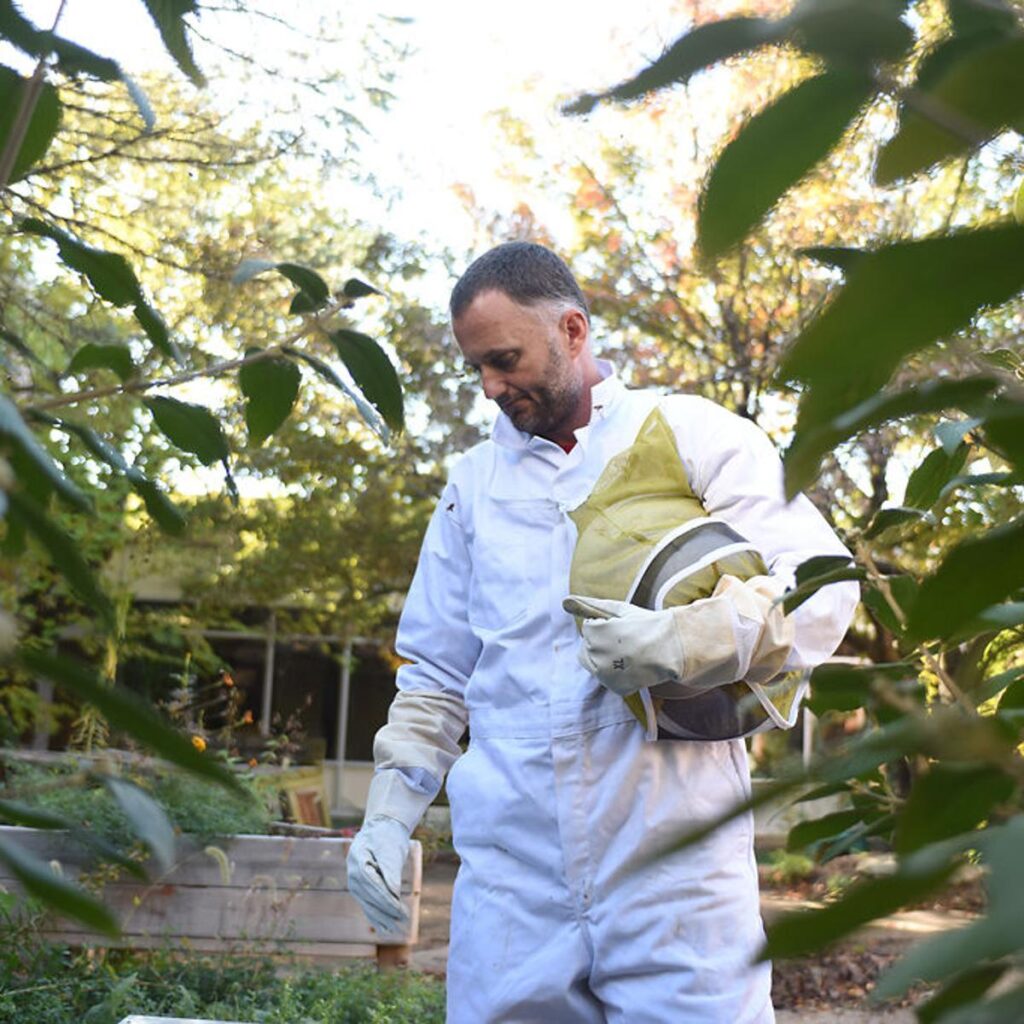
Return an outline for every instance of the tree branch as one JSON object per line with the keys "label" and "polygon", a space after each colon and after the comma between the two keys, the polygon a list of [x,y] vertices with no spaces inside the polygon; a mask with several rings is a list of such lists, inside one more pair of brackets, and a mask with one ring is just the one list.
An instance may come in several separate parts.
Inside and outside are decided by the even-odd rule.
{"label": "tree branch", "polygon": [[123,394],[138,394],[160,387],[171,387],[205,377],[217,377],[230,370],[278,355],[287,347],[313,332],[323,330],[322,320],[348,307],[348,299],[333,304],[308,320],[304,325],[281,342],[244,357],[220,361],[202,369],[188,371],[166,378],[145,381],[131,381],[121,384],[58,396],[26,407],[25,412],[39,412]]}

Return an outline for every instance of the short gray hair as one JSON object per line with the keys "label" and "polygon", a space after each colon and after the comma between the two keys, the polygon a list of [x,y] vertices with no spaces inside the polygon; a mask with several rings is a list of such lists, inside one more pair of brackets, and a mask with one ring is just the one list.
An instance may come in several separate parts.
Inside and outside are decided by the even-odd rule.
{"label": "short gray hair", "polygon": [[552,251],[536,243],[524,242],[508,242],[493,248],[475,260],[458,280],[452,292],[450,303],[450,312],[453,319],[460,317],[479,294],[491,290],[498,290],[522,305],[531,305],[544,301],[561,301],[583,313],[589,322],[589,310],[582,292],[567,264]]}

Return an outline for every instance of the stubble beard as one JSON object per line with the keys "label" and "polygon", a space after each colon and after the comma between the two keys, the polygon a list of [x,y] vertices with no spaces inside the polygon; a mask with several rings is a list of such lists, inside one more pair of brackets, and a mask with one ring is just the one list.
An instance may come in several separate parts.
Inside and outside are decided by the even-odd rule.
{"label": "stubble beard", "polygon": [[520,404],[514,408],[504,408],[506,414],[517,429],[529,434],[549,437],[570,420],[578,407],[583,391],[583,383],[573,373],[573,364],[562,351],[552,346],[551,357],[547,370],[552,379],[547,382],[517,396],[507,405],[514,406],[517,398]]}

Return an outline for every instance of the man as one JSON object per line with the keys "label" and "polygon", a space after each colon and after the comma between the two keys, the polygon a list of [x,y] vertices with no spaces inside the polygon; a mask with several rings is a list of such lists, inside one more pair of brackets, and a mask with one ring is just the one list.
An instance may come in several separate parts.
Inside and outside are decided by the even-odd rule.
{"label": "man", "polygon": [[[743,739],[660,739],[657,720],[643,728],[624,699],[670,687],[675,718],[685,723],[692,697],[720,695],[724,686],[812,666],[830,655],[844,634],[857,598],[855,585],[826,588],[787,618],[775,601],[806,557],[846,552],[806,498],[786,503],[775,449],[757,427],[700,398],[629,391],[591,351],[588,305],[566,265],[537,244],[507,243],[474,262],[452,291],[451,311],[456,341],[500,412],[492,436],[456,463],[428,530],[398,631],[399,692],[375,744],[375,769],[364,824],[349,857],[350,886],[374,924],[385,929],[404,917],[396,892],[411,832],[447,775],[454,843],[462,859],[453,897],[448,985],[448,1021],[480,1022],[771,1022],[769,965],[750,965],[762,942],[751,818],[743,815],[691,849],[652,859],[674,837],[745,799],[750,789]],[[653,423],[670,439],[669,459],[702,524],[712,521],[755,547],[767,573],[746,580],[722,573],[710,595],[679,608],[609,599],[608,594],[570,594],[570,583],[588,576],[575,557],[581,512],[610,482],[625,481],[624,509],[649,474],[634,472]],[[632,543],[629,516],[610,537]],[[468,721],[471,743],[460,757],[459,740]]]}

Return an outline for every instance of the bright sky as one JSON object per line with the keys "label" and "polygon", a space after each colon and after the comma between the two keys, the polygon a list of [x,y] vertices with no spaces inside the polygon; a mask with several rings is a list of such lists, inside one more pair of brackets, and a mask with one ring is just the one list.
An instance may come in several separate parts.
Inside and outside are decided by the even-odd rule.
{"label": "bright sky", "polygon": [[[363,157],[389,190],[400,190],[388,226],[399,236],[432,238],[458,251],[474,247],[473,224],[451,189],[456,182],[469,186],[486,209],[507,209],[517,198],[498,173],[502,159],[498,128],[490,113],[507,106],[555,150],[569,156],[593,130],[586,122],[562,117],[557,110],[564,97],[614,83],[641,67],[687,27],[678,4],[661,0],[521,0],[513,5],[481,3],[477,0],[370,0],[359,7],[360,26],[376,14],[411,19],[387,29],[389,35],[408,44],[413,54],[399,64],[393,90],[398,98],[389,111],[369,117],[373,138],[362,144]],[[172,67],[141,0],[102,0],[103,18],[97,18],[98,0],[67,0],[59,31],[73,40],[121,62],[130,72]],[[281,33],[257,21],[224,16],[232,34],[208,30],[243,53],[253,53],[272,65],[288,59],[276,47]],[[304,5],[279,4],[285,18],[312,23],[332,8],[348,15],[354,6],[337,0]],[[50,25],[59,0],[24,0],[23,9],[38,25]],[[557,221],[557,209],[544,212]],[[202,65],[203,48],[196,49]]]}

